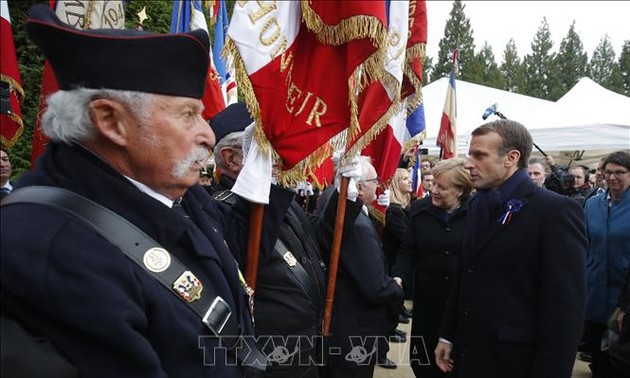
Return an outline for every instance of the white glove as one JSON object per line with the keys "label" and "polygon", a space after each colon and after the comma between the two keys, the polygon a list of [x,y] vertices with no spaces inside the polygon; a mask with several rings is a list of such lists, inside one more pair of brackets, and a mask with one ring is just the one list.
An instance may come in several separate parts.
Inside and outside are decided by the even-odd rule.
{"label": "white glove", "polygon": [[344,151],[342,150],[335,150],[332,155],[331,160],[333,163],[335,171],[337,169],[338,169],[340,161],[342,160],[344,153]]}
{"label": "white glove", "polygon": [[313,187],[311,183],[307,182],[305,186],[305,192],[306,196],[313,196],[314,194]]}
{"label": "white glove", "polygon": [[255,123],[251,123],[250,125],[245,128],[244,132],[242,149],[243,153],[243,158],[246,159],[250,149],[252,141],[254,137],[255,127]]}
{"label": "white glove", "polygon": [[302,181],[298,183],[295,188],[295,192],[300,196],[305,196],[305,182]]}
{"label": "white glove", "polygon": [[[358,195],[358,191],[356,183],[362,176],[362,168],[358,156],[342,160],[339,167],[337,171],[337,176],[341,176],[349,178],[349,181],[347,197],[350,201],[355,202]],[[339,191],[340,177],[335,178],[335,186]]]}
{"label": "white glove", "polygon": [[338,169],[338,173],[344,177],[353,178],[358,181],[362,175],[362,170],[358,156],[354,156],[356,157],[346,159],[346,162],[342,161],[342,165]]}
{"label": "white glove", "polygon": [[388,207],[390,203],[390,190],[385,190],[384,192],[377,197],[377,204],[383,207]]}

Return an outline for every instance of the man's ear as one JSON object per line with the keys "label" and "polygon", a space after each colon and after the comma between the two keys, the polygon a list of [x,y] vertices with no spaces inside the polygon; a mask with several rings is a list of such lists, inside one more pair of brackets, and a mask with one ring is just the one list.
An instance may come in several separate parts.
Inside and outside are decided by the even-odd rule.
{"label": "man's ear", "polygon": [[517,150],[511,150],[507,152],[505,159],[505,166],[508,167],[517,166],[521,156],[520,152]]}
{"label": "man's ear", "polygon": [[128,117],[128,112],[122,104],[116,101],[108,99],[97,99],[89,103],[89,114],[92,121],[101,137],[106,138],[116,145],[123,146],[128,143],[128,124],[126,121]]}
{"label": "man's ear", "polygon": [[364,183],[362,182],[357,182],[356,185],[358,196],[361,196],[364,191]]}

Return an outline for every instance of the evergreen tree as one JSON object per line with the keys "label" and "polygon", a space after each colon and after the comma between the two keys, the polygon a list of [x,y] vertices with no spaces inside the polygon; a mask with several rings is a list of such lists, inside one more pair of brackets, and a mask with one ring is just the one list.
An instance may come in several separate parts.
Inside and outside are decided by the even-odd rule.
{"label": "evergreen tree", "polygon": [[473,31],[470,24],[470,20],[464,14],[465,5],[463,5],[461,0],[454,0],[450,16],[445,25],[444,36],[439,43],[439,51],[436,64],[431,76],[432,80],[447,76],[450,72],[452,64],[451,53],[455,48],[459,48],[459,75],[461,79],[468,81],[476,75],[470,72],[473,65],[476,64],[475,60]]}
{"label": "evergreen tree", "polygon": [[433,58],[427,56],[423,62],[422,70],[423,76],[423,85],[425,85],[431,82],[433,69],[434,69]]}
{"label": "evergreen tree", "polygon": [[503,55],[503,60],[500,67],[500,71],[504,84],[503,89],[512,92],[522,94],[525,92],[525,88],[526,82],[522,62],[518,55],[515,42],[513,38],[511,38],[506,45]]}
{"label": "evergreen tree", "polygon": [[477,56],[477,60],[481,73],[481,80],[480,84],[500,89],[504,88],[504,80],[501,74],[501,72],[496,62],[492,47],[486,41]]}
{"label": "evergreen tree", "polygon": [[619,66],[616,61],[616,56],[608,35],[605,35],[600,41],[594,52],[590,62],[590,66],[591,78],[605,88],[621,93],[623,90],[623,80]]}
{"label": "evergreen tree", "polygon": [[547,20],[544,17],[531,45],[532,53],[525,56],[524,61],[524,69],[526,80],[526,93],[527,95],[544,99],[552,99],[552,92],[558,81],[557,74],[553,63],[555,59],[555,54],[550,52],[553,45]]}
{"label": "evergreen tree", "polygon": [[630,97],[630,40],[626,40],[623,45],[619,60],[619,65],[622,84],[623,89],[620,93]]}
{"label": "evergreen tree", "polygon": [[552,98],[557,99],[567,92],[583,77],[588,75],[588,58],[580,38],[575,29],[575,21],[573,21],[566,36],[561,42],[559,52],[555,60],[556,66],[558,70],[559,87],[556,88],[559,90],[552,94]]}

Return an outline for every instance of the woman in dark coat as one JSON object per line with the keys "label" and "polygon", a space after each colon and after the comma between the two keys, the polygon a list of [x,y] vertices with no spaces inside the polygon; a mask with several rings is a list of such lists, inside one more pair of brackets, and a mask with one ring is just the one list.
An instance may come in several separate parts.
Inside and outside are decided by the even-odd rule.
{"label": "woman in dark coat", "polygon": [[393,268],[397,255],[406,234],[408,223],[408,210],[411,199],[412,186],[410,174],[408,170],[399,167],[392,178],[390,187],[391,197],[390,204],[386,211],[386,220],[383,235],[383,248],[388,264],[389,272]]}
{"label": "woman in dark coat", "polygon": [[458,271],[466,218],[468,197],[472,189],[469,172],[463,168],[464,159],[451,159],[438,162],[433,169],[434,180],[431,189],[431,196],[414,202],[409,213],[409,224],[404,242],[398,254],[392,273],[393,278],[404,286],[410,284],[415,279],[413,316],[410,347],[410,363],[416,377],[447,377],[436,365],[433,352],[437,344],[439,328],[452,281]]}

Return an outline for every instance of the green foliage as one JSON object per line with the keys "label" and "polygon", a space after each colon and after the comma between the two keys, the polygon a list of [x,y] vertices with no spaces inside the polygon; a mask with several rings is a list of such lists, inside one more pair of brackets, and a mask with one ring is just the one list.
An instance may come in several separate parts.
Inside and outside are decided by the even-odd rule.
{"label": "green foliage", "polygon": [[575,21],[573,21],[566,36],[561,42],[559,52],[555,60],[555,64],[558,70],[558,75],[559,85],[552,94],[552,98],[558,98],[568,91],[583,77],[588,76],[588,58],[580,38],[575,29]]}
{"label": "green foliage", "polygon": [[526,89],[525,94],[531,96],[546,99],[551,99],[558,81],[554,63],[556,53],[551,52],[553,45],[549,28],[546,18],[544,17],[531,45],[532,53],[525,56],[524,61],[524,69],[526,80]]}
{"label": "green foliage", "polygon": [[505,85],[505,81],[498,66],[491,46],[486,41],[476,57],[481,73],[479,84],[486,85],[495,88],[502,89]]}
{"label": "green foliage", "polygon": [[462,80],[471,81],[479,74],[477,67],[474,67],[476,63],[476,59],[474,51],[475,48],[473,34],[469,19],[464,14],[465,7],[461,0],[454,0],[453,7],[450,13],[450,17],[447,21],[445,26],[444,37],[440,40],[438,58],[431,76],[432,80],[447,76],[450,72],[452,64],[451,57],[451,53],[454,49],[459,48],[459,75]]}
{"label": "green foliage", "polygon": [[41,89],[41,81],[44,59],[36,46],[28,39],[24,25],[30,5],[46,2],[40,1],[9,1],[8,3],[16,51],[22,84],[25,93],[25,97],[21,107],[24,130],[17,142],[10,151],[13,174],[13,179],[17,179],[21,174],[30,169],[30,160],[33,129],[36,122],[37,113],[39,108],[39,100]]}
{"label": "green foliage", "polygon": [[157,33],[169,33],[171,21],[173,4],[173,0],[135,0],[126,2],[125,17],[125,28],[134,28],[138,26],[139,20],[137,13],[145,8],[147,19],[144,21],[142,26],[144,30]]}
{"label": "green foliage", "polygon": [[619,60],[619,64],[622,86],[622,91],[618,93],[620,93],[630,97],[630,40],[626,40],[623,45]]}
{"label": "green foliage", "polygon": [[616,56],[609,38],[606,34],[600,41],[594,52],[590,62],[591,78],[602,86],[620,93],[623,91],[623,78],[620,71],[620,67],[615,60]]}
{"label": "green foliage", "polygon": [[526,82],[523,65],[518,55],[515,42],[513,38],[511,38],[506,45],[503,55],[503,59],[500,67],[500,71],[504,84],[503,89],[512,92],[522,94],[525,92],[526,86]]}

